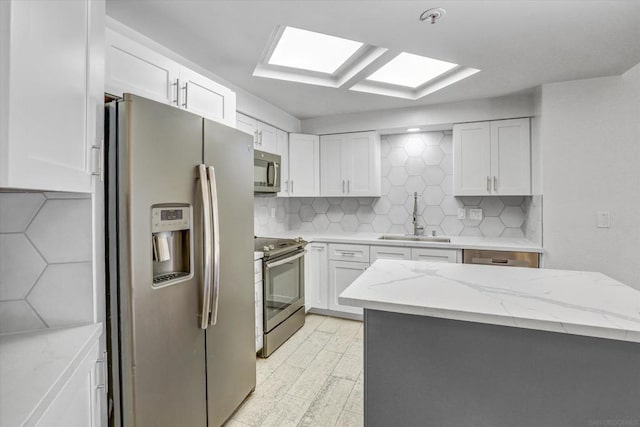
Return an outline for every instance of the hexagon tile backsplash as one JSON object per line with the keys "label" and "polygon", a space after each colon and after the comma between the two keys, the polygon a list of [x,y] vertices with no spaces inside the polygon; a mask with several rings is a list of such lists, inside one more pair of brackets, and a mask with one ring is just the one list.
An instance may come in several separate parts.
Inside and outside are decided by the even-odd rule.
{"label": "hexagon tile backsplash", "polygon": [[51,193],[0,193],[0,333],[13,332],[85,323],[92,321],[93,294],[91,232],[91,200],[89,194]]}
{"label": "hexagon tile backsplash", "polygon": [[[254,226],[257,235],[286,231],[304,231],[406,233],[414,232],[411,220],[413,208],[413,193],[418,192],[419,223],[425,226],[425,234],[435,231],[437,235],[503,237],[525,237],[542,245],[542,196],[524,197],[453,197],[453,176],[452,137],[450,133],[436,132],[425,132],[412,134],[382,136],[381,140],[382,162],[382,196],[378,198],[294,198],[256,197],[254,204]],[[483,220],[469,220],[469,208],[479,208],[483,210]],[[467,219],[459,220],[457,216],[459,208],[466,208]]]}

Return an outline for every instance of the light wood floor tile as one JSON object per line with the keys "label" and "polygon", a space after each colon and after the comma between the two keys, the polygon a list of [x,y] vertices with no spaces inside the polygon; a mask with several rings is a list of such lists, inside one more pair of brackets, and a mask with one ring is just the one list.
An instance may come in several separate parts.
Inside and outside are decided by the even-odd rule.
{"label": "light wood floor tile", "polygon": [[338,377],[356,381],[360,374],[363,369],[363,358],[362,354],[355,354],[344,353],[331,375]]}
{"label": "light wood floor tile", "polygon": [[274,409],[266,418],[261,425],[261,427],[296,427],[312,402],[290,395],[286,395],[280,399]]}
{"label": "light wood floor tile", "polygon": [[256,390],[243,404],[225,426],[229,427],[304,426],[322,427],[327,426],[363,426],[363,331],[362,322],[310,314],[305,318],[305,325],[267,359],[258,358],[256,362],[257,378]]}
{"label": "light wood floor tile", "polygon": [[361,413],[357,413],[346,411],[342,411],[335,425],[337,427],[361,427],[364,423],[363,416]]}

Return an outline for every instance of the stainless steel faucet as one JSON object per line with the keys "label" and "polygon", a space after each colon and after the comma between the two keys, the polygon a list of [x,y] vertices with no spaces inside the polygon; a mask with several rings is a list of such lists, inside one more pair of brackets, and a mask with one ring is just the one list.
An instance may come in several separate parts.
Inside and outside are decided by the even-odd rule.
{"label": "stainless steel faucet", "polygon": [[424,227],[420,225],[418,225],[418,200],[417,202],[418,197],[417,192],[414,192],[414,203],[412,221],[414,230],[412,235],[416,236],[424,233]]}

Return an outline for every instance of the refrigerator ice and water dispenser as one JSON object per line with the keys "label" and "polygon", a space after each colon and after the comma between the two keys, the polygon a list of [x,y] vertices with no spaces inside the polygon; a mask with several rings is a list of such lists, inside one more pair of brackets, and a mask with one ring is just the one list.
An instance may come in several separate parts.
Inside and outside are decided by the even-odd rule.
{"label": "refrigerator ice and water dispenser", "polygon": [[173,284],[190,277],[192,272],[191,239],[192,222],[191,207],[184,205],[170,205],[152,206],[152,237],[153,287],[160,287]]}

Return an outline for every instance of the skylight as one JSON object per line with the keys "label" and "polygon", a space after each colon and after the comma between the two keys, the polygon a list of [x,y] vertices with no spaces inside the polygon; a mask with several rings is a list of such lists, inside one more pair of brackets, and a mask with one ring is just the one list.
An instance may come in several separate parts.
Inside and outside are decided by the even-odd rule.
{"label": "skylight", "polygon": [[414,89],[442,74],[458,66],[452,63],[403,52],[383,66],[367,78],[367,80],[414,88]]}
{"label": "skylight", "polygon": [[359,42],[314,32],[286,26],[269,60],[268,64],[332,74],[352,56],[364,44]]}

